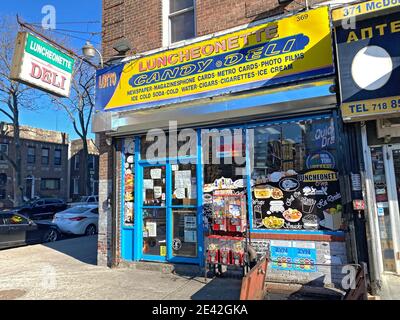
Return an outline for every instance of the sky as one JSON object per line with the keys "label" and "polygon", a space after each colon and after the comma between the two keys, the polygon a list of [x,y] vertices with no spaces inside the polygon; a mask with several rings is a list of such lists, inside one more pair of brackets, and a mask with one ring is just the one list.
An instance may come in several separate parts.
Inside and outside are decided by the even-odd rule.
{"label": "sky", "polygon": [[[54,6],[55,14],[56,28],[54,34],[63,37],[68,37],[69,44],[80,54],[80,48],[85,44],[86,40],[90,40],[96,47],[100,48],[101,36],[98,32],[101,32],[101,0],[0,0],[0,16],[9,16],[14,17],[18,14],[24,22],[33,23],[41,23],[46,14],[42,14],[43,7],[47,5]],[[34,111],[20,110],[20,124],[52,130],[56,130],[66,132],[70,135],[70,139],[76,139],[80,137],[74,132],[72,124],[64,110],[56,111],[54,106],[48,105],[48,101],[43,101],[44,106]],[[0,115],[0,121],[7,121],[6,118]],[[90,138],[95,138],[92,133]],[[97,32],[97,34],[90,34],[93,32]]]}

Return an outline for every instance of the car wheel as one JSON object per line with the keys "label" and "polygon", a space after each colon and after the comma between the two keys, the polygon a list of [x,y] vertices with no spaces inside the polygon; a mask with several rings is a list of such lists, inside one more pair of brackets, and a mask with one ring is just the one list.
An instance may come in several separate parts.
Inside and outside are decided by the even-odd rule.
{"label": "car wheel", "polygon": [[96,231],[96,226],[92,224],[88,226],[85,231],[85,235],[89,236],[90,235],[95,235],[97,230]]}
{"label": "car wheel", "polygon": [[59,236],[57,230],[53,229],[49,229],[45,234],[43,238],[43,242],[45,243],[50,242],[54,242],[58,240]]}

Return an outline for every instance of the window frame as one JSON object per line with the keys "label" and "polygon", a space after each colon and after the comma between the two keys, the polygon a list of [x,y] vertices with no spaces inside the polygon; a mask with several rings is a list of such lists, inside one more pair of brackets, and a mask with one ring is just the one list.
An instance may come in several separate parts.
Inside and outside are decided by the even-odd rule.
{"label": "window frame", "polygon": [[[27,149],[27,164],[35,164],[36,162],[36,147],[34,146],[28,146]],[[33,155],[28,152],[31,150],[33,150]],[[33,160],[31,163],[30,159],[32,159],[33,156]]]}
{"label": "window frame", "polygon": [[[61,189],[61,179],[59,178],[42,178],[41,181],[40,186],[40,190],[43,191],[60,191]],[[58,181],[58,188],[44,188],[43,186],[45,185],[45,181],[51,181],[49,180],[54,181]]]}
{"label": "window frame", "polygon": [[[50,163],[50,148],[48,147],[42,147],[41,150],[42,151],[41,154],[41,165],[44,165],[48,166]],[[43,154],[43,150],[47,150],[48,152],[47,156],[46,158]],[[47,162],[45,164],[43,160],[44,159],[47,158]]]}
{"label": "window frame", "polygon": [[[196,38],[197,34],[196,11],[196,0],[193,0],[193,6],[189,7],[176,11],[172,13],[170,11],[170,0],[163,0],[163,33],[167,35],[163,37],[163,46],[167,46],[174,45]],[[178,16],[185,13],[189,12],[193,10],[193,15],[194,33],[193,37],[173,42],[172,41],[172,33],[171,35],[172,27],[171,18]]]}
{"label": "window frame", "polygon": [[[3,145],[6,146],[6,151],[4,152],[8,157],[9,153],[9,144],[7,143],[0,143],[0,151]],[[7,160],[1,153],[0,156],[0,162],[7,162]]]}
{"label": "window frame", "polygon": [[79,178],[75,178],[71,179],[73,180],[73,188],[72,192],[74,195],[78,195],[79,193]]}
{"label": "window frame", "polygon": [[[58,148],[54,150],[54,165],[61,166],[62,164],[62,149]],[[57,152],[59,152],[59,157],[56,157]],[[59,162],[55,160],[58,159],[59,159]]]}
{"label": "window frame", "polygon": [[74,170],[79,170],[80,166],[80,156],[78,152],[74,157]]}

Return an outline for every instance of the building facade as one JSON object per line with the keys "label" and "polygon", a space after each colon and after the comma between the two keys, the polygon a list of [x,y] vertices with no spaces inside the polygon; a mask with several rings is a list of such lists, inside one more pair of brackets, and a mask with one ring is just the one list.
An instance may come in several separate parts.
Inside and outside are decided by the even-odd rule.
{"label": "building facade", "polygon": [[[340,286],[344,274],[341,269],[349,263],[368,262],[368,256],[358,237],[363,237],[364,223],[354,210],[352,200],[361,197],[349,184],[351,174],[360,174],[360,161],[346,156],[357,150],[353,137],[356,130],[353,126],[344,126],[340,115],[334,60],[334,42],[330,7],[308,2],[309,8],[297,2],[278,3],[273,1],[148,1],[144,4],[134,0],[103,2],[103,54],[111,60],[123,39],[132,45],[127,58],[97,72],[96,111],[93,122],[93,131],[99,134],[100,169],[99,178],[100,211],[98,264],[115,265],[122,261],[149,261],[206,265],[217,255],[219,263],[225,251],[232,258],[240,251],[235,243],[229,250],[227,242],[244,238],[262,255],[268,254],[271,260],[268,277],[271,281],[304,283],[315,282],[331,286]],[[241,259],[230,258],[222,264],[234,264]]]}
{"label": "building facade", "polygon": [[[25,126],[21,126],[20,131],[22,163],[23,195],[26,201],[35,197],[55,197],[67,200],[68,196],[68,185],[69,181],[68,170],[68,135],[65,133]],[[12,166],[5,157],[0,157],[0,175],[1,179],[0,196],[0,202],[5,209],[13,206],[14,192],[14,170]],[[11,159],[15,159],[15,152],[12,126],[8,126],[10,127],[0,139],[0,144],[1,150],[7,154]]]}
{"label": "building facade", "polygon": [[[70,199],[73,201],[78,201],[82,196],[93,195],[98,195],[99,150],[92,139],[87,140],[89,152],[88,159],[88,166],[87,170],[82,164],[83,154],[82,139],[71,140],[70,147],[70,156],[69,160],[70,164]],[[87,179],[89,179],[89,183],[87,188]],[[86,175],[88,171],[90,175]],[[86,192],[86,188],[89,190]]]}
{"label": "building facade", "polygon": [[368,1],[345,8],[334,9],[332,16],[336,34],[341,113],[346,126],[355,128],[358,149],[356,157],[361,159],[361,166],[362,179],[357,178],[352,184],[363,190],[365,203],[362,204],[365,210],[360,210],[364,216],[368,238],[368,247],[370,259],[370,270],[372,282],[378,289],[384,277],[389,274],[400,275],[400,231],[399,208],[399,122],[400,90],[397,84],[400,80],[399,59],[400,21],[399,17],[400,5],[399,1]]}

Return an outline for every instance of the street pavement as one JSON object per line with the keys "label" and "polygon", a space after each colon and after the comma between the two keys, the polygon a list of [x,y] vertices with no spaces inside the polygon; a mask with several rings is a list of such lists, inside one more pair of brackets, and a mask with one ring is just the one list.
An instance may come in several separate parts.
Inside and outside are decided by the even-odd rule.
{"label": "street pavement", "polygon": [[240,288],[240,280],[219,278],[206,280],[202,277],[193,277],[155,271],[126,268],[111,268],[96,266],[97,236],[90,236],[58,241],[52,244],[27,246],[18,248],[0,250],[0,299],[70,299],[74,300],[101,299],[161,300],[166,299],[209,299],[213,300],[224,299],[238,299]]}

